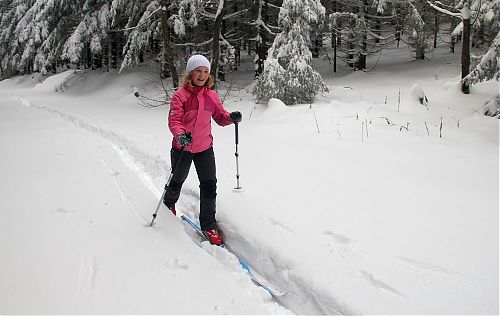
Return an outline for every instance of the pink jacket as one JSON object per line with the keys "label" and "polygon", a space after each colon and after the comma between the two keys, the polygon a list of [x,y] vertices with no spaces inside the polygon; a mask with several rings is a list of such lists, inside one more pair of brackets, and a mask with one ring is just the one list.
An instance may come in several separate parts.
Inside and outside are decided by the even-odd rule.
{"label": "pink jacket", "polygon": [[220,100],[215,91],[211,90],[207,86],[199,87],[186,86],[179,89],[173,95],[170,107],[168,122],[169,128],[173,135],[172,147],[179,150],[181,147],[177,140],[179,135],[185,132],[190,132],[192,136],[192,143],[184,149],[187,151],[193,153],[201,152],[209,148],[213,145],[213,138],[211,132],[211,117],[219,126],[225,126],[232,123],[229,112],[224,109]]}

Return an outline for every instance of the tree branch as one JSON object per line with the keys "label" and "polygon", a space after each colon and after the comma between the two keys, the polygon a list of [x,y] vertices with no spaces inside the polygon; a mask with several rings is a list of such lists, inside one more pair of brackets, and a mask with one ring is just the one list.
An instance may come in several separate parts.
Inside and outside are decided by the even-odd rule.
{"label": "tree branch", "polygon": [[431,7],[440,12],[447,15],[452,16],[457,18],[462,19],[462,14],[459,12],[452,12],[448,10],[437,5],[437,4],[441,4],[442,5],[439,1],[435,4],[428,0],[427,1],[427,2]]}

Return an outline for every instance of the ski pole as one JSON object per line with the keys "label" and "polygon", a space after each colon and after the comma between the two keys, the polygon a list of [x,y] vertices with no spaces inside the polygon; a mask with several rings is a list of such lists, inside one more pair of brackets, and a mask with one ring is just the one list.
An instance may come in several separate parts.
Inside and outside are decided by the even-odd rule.
{"label": "ski pole", "polygon": [[236,147],[235,151],[236,163],[236,176],[237,184],[236,188],[233,189],[238,190],[242,189],[241,188],[239,182],[240,175],[239,172],[239,164],[238,157],[239,159],[238,146],[239,141],[238,136],[238,123],[235,123],[235,143]]}
{"label": "ski pole", "polygon": [[152,216],[153,216],[152,220],[149,226],[152,227],[157,216],[157,214],[165,196],[167,188],[168,188],[177,166],[184,152],[184,146],[180,148],[180,154],[179,156],[176,160],[172,168],[171,167],[171,172],[165,185],[164,190],[158,204],[154,213]]}

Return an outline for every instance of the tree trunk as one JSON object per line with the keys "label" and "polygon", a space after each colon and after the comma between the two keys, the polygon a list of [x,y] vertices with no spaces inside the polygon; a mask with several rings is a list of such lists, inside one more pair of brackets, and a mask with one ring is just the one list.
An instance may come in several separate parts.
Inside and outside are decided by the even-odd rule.
{"label": "tree trunk", "polygon": [[162,36],[165,55],[165,61],[163,62],[167,64],[163,66],[165,70],[167,66],[171,74],[174,88],[178,88],[179,84],[179,77],[174,63],[173,48],[170,37],[170,32],[168,24],[168,13],[167,8],[169,0],[161,0],[162,12],[161,18],[162,28]]}
{"label": "tree trunk", "polygon": [[367,0],[363,0],[363,5],[360,9],[361,20],[362,20],[365,28],[363,29],[362,34],[362,41],[361,45],[362,51],[360,52],[357,64],[357,68],[363,70],[367,69],[366,68],[367,54],[367,33],[366,29],[368,26],[368,21],[366,21],[367,8],[368,6]]}
{"label": "tree trunk", "polygon": [[315,58],[319,58],[319,51],[322,44],[320,45],[319,33],[317,33],[314,35],[313,44],[314,44],[313,46],[312,57]]}
{"label": "tree trunk", "polygon": [[118,67],[118,36],[116,32],[112,32],[111,35],[111,47],[110,51],[111,57],[111,66],[114,70],[115,69]]}
{"label": "tree trunk", "polygon": [[[336,30],[337,25],[335,25],[335,27],[332,31],[332,41],[331,43],[334,50],[334,55],[333,59],[334,65],[334,73],[338,72],[337,71],[337,46],[338,44],[337,39],[337,28]],[[338,8],[337,7],[337,1],[334,1],[333,4],[333,12],[337,12]]]}
{"label": "tree trunk", "polygon": [[107,45],[107,56],[106,64],[107,68],[106,71],[109,72],[111,66],[112,54],[112,47],[111,49],[112,44],[111,40],[112,36],[112,32],[109,36],[108,34]]}
{"label": "tree trunk", "polygon": [[434,48],[437,48],[437,41],[439,28],[439,24],[438,17],[437,13],[435,13],[434,22]]}
{"label": "tree trunk", "polygon": [[[461,75],[462,79],[466,77],[469,73],[470,69],[470,32],[471,30],[470,17],[463,19],[463,32],[462,41],[461,70]],[[461,89],[464,94],[470,94],[469,84],[464,81],[462,85]]]}
{"label": "tree trunk", "polygon": [[[213,42],[213,46],[212,50],[213,52],[213,58],[211,68],[211,74],[216,80],[218,71],[220,52],[220,38],[222,27],[223,18],[225,14],[226,2],[228,0],[220,0],[219,4],[218,13],[219,13],[216,17],[214,29]],[[222,5],[222,8],[219,7]]]}
{"label": "tree trunk", "polygon": [[452,18],[450,24],[450,36],[451,40],[450,45],[450,52],[454,54],[455,52],[455,44],[457,41],[457,39],[453,36],[452,35],[454,29],[456,28],[457,24],[455,18]]}
{"label": "tree trunk", "polygon": [[85,61],[84,68],[87,69],[92,68],[92,55],[90,47],[90,43],[88,42],[84,44],[85,49],[84,50]]}
{"label": "tree trunk", "polygon": [[[375,33],[379,36],[381,36],[381,30],[382,26],[381,23],[381,19],[377,18],[376,17]],[[375,43],[378,44],[380,43],[380,38],[377,37],[375,40]],[[379,17],[381,15],[378,11],[377,13],[377,17]]]}
{"label": "tree trunk", "polygon": [[338,31],[334,30],[332,32],[332,45],[334,53],[333,61],[334,63],[334,70],[335,74],[337,71],[337,32]]}
{"label": "tree trunk", "polygon": [[256,42],[256,52],[257,56],[256,63],[254,79],[258,77],[263,73],[264,69],[264,64],[266,57],[266,52],[265,45],[266,39],[265,34],[263,29],[259,26],[258,35],[259,33],[258,38]]}

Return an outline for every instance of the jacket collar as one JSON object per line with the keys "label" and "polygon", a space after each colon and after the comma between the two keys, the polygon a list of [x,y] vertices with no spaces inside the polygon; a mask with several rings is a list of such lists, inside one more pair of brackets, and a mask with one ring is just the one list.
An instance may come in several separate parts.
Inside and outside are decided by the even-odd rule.
{"label": "jacket collar", "polygon": [[197,95],[200,93],[205,94],[206,92],[211,87],[209,87],[205,85],[201,87],[189,85],[184,87],[186,88],[185,89],[189,91],[191,93]]}

